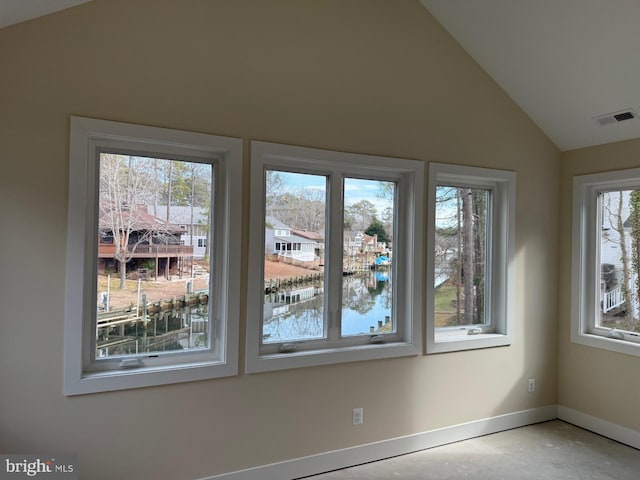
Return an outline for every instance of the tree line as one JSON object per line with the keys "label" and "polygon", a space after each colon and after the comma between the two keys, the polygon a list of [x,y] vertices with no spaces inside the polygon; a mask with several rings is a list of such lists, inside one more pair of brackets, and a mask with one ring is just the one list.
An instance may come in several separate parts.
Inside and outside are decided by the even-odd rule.
{"label": "tree line", "polygon": [[454,285],[456,289],[455,307],[456,311],[456,324],[465,325],[485,323],[485,308],[487,241],[487,209],[489,191],[481,189],[452,186],[438,186],[436,190],[435,263],[437,273],[447,278],[449,283]]}
{"label": "tree line", "polygon": [[[267,169],[265,195],[267,216],[273,216],[288,226],[294,229],[320,233],[324,232],[326,217],[326,190],[318,188],[294,187],[287,184],[280,172]],[[346,205],[343,214],[343,221],[344,231],[355,233],[361,231],[369,235],[377,234],[379,241],[388,242],[392,241],[393,229],[393,209],[389,206],[379,213],[375,204],[365,198],[350,205]],[[389,195],[389,188],[384,184],[380,184],[380,196]]]}

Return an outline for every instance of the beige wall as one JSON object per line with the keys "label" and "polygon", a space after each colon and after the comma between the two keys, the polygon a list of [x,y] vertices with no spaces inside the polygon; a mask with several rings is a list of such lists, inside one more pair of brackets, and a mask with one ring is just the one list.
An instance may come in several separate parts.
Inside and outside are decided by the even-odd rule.
{"label": "beige wall", "polygon": [[[570,343],[570,301],[559,301],[559,379],[558,404],[640,432],[640,418],[637,413],[640,402],[640,358],[576,344]],[[637,168],[640,164],[640,139],[622,142],[567,152],[563,155],[561,181],[561,202],[562,206],[560,236],[560,299],[569,299],[571,295],[571,270],[572,186],[573,176],[577,175],[629,168]]]}
{"label": "beige wall", "polygon": [[[0,187],[2,287],[0,293],[0,451],[78,453],[85,478],[130,478],[191,479],[556,403],[559,151],[445,32],[416,0],[227,1],[98,0],[60,13],[0,30]],[[233,378],[74,397],[62,396],[64,289],[69,120],[70,114],[239,137],[255,139],[354,152],[509,169],[517,171],[516,335],[511,347],[238,376]],[[351,427],[351,409],[365,407],[365,425]],[[246,237],[241,261],[243,284],[247,284]],[[538,378],[538,392],[527,394],[527,378]],[[242,213],[245,236],[248,228],[247,191]],[[243,171],[248,179],[248,156]]]}

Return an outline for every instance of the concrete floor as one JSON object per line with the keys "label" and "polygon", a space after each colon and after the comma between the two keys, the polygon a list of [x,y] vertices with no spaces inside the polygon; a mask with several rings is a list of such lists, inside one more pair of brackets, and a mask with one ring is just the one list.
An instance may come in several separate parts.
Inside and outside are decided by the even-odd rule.
{"label": "concrete floor", "polygon": [[581,480],[640,480],[640,451],[561,421],[555,420],[459,442],[415,453],[310,477],[306,480],[387,480],[395,478],[405,480],[460,479],[500,480],[523,479],[539,480],[554,479]]}

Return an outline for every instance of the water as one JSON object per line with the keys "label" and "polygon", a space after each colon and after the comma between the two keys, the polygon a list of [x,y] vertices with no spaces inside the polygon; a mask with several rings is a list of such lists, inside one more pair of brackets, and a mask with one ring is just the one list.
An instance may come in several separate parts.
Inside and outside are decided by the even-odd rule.
{"label": "water", "polygon": [[105,324],[106,319],[102,317],[101,322],[98,326],[98,334],[96,350],[96,358],[103,358],[117,356],[146,355],[150,353],[199,350],[207,348],[209,343],[209,329],[208,304],[188,306],[178,309],[171,309],[148,315],[146,323],[132,316],[131,321],[122,322],[109,325]]}
{"label": "water", "polygon": [[343,284],[343,292],[342,325],[341,332],[343,336],[370,334],[372,325],[376,331],[380,320],[384,326],[386,316],[391,318],[392,295],[390,274],[386,271],[367,272],[365,277],[355,276],[344,277]]}
{"label": "water", "polygon": [[[323,294],[322,287],[309,285],[284,292],[265,296],[263,330],[263,343],[274,343],[318,339],[325,337]],[[385,326],[385,319],[392,316],[392,297],[391,278],[388,271],[368,271],[360,274],[343,277],[342,294],[342,312],[341,336],[367,335],[371,334],[371,327],[378,331],[380,321]],[[393,331],[393,323],[386,324],[385,331]]]}

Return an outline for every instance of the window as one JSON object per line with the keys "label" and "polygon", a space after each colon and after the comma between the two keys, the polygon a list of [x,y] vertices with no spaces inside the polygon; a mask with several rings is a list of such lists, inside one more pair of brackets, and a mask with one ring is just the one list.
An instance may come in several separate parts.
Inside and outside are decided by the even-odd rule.
{"label": "window", "polygon": [[640,168],[574,177],[573,206],[573,226],[574,244],[572,270],[572,341],[591,346],[640,356],[640,290],[638,276],[640,241]]}
{"label": "window", "polygon": [[[230,209],[240,204],[241,164],[241,141],[237,139],[89,119],[71,117],[65,337],[65,394],[69,395],[147,386],[232,375],[237,373],[239,267],[228,262],[239,257],[240,216]],[[172,208],[187,206],[213,210],[215,221],[209,231],[212,247],[207,276],[193,277],[194,247],[181,241],[182,227],[172,222]]]}
{"label": "window", "polygon": [[515,172],[432,163],[429,169],[428,253],[427,318],[427,353],[435,353],[507,345],[511,343],[513,331],[513,271],[515,192]]}
{"label": "window", "polygon": [[[423,164],[417,161],[359,155],[252,141],[251,178],[250,261],[247,332],[247,371],[251,372],[417,354],[421,353],[420,331],[422,200]],[[362,248],[362,242],[368,242],[369,249]]]}

